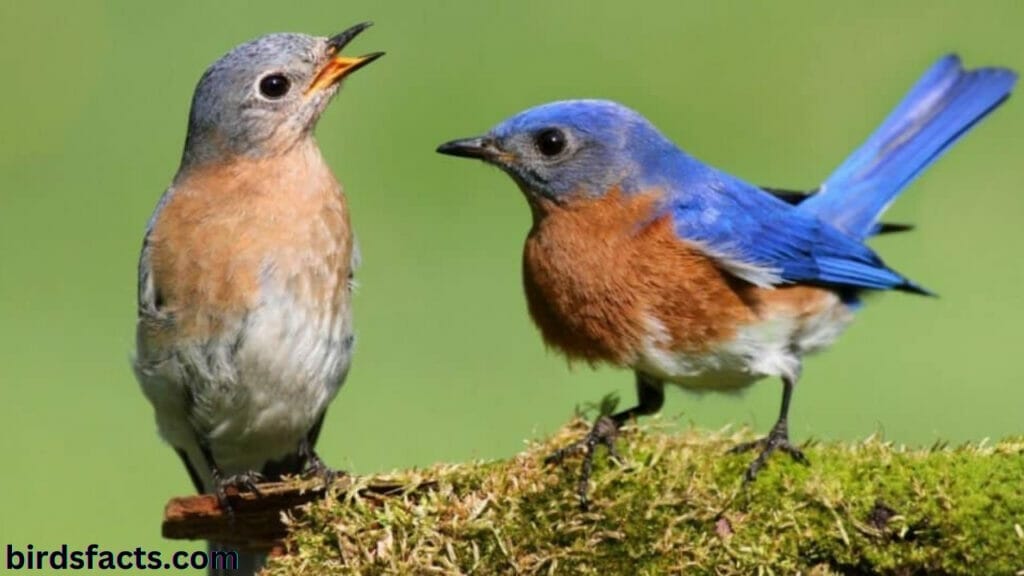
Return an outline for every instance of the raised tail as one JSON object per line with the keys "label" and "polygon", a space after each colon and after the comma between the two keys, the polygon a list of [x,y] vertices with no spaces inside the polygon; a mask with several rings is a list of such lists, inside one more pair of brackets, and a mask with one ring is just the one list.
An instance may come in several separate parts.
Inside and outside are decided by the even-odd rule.
{"label": "raised tail", "polygon": [[899,193],[918,175],[973,126],[1007,99],[1018,77],[1014,71],[1001,68],[987,68],[965,71],[957,55],[947,55],[938,61],[918,82],[878,129],[828,177],[818,192],[799,204],[800,209],[809,211],[851,236],[862,239],[877,231],[877,220]]}

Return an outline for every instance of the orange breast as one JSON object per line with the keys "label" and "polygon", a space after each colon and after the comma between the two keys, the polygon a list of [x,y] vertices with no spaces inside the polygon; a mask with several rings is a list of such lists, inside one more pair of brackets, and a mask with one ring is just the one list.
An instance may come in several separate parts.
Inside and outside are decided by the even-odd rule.
{"label": "orange breast", "polygon": [[328,312],[344,305],[352,247],[347,208],[339,187],[317,151],[296,150],[296,156],[256,161],[240,161],[230,166],[197,170],[175,182],[175,191],[157,217],[149,238],[153,282],[164,309],[174,317],[175,331],[200,335],[217,332],[226,317],[236,316],[259,304],[261,283],[271,280],[283,282],[294,295],[318,303]]}
{"label": "orange breast", "polygon": [[548,344],[565,352],[570,358],[630,365],[651,330],[651,319],[656,319],[671,338],[673,349],[699,354],[732,337],[740,326],[758,318],[749,290],[754,288],[721,272],[708,257],[676,237],[669,217],[653,218],[657,193],[626,196],[615,191],[599,199],[577,201],[564,205],[541,201],[534,205],[535,222],[526,242],[523,261],[524,283],[530,314]]}

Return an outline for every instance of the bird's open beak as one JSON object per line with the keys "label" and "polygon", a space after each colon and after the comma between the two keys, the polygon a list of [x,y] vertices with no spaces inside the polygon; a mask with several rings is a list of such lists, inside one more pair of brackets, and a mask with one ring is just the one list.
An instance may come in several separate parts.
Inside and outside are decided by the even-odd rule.
{"label": "bird's open beak", "polygon": [[373,24],[369,22],[365,22],[356,25],[330,38],[327,43],[328,55],[329,59],[317,73],[306,92],[307,95],[314,93],[339,83],[342,78],[363,67],[384,55],[384,52],[376,52],[357,57],[344,56],[340,54],[342,49],[364,30]]}
{"label": "bird's open beak", "polygon": [[442,154],[459,157],[474,158],[484,160],[495,160],[500,154],[489,138],[483,137],[475,137],[453,140],[445,143],[439,146],[436,151]]}

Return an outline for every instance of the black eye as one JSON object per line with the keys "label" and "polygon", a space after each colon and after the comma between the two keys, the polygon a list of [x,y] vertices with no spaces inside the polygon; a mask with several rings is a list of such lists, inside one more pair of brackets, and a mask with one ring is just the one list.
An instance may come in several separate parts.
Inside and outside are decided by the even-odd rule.
{"label": "black eye", "polygon": [[540,153],[546,156],[551,157],[556,156],[562,152],[566,146],[566,136],[560,129],[551,128],[539,132],[535,137],[535,144]]}
{"label": "black eye", "polygon": [[282,74],[275,73],[263,77],[259,83],[259,90],[262,95],[270,99],[277,99],[283,97],[288,91],[290,87],[290,82],[287,77]]}

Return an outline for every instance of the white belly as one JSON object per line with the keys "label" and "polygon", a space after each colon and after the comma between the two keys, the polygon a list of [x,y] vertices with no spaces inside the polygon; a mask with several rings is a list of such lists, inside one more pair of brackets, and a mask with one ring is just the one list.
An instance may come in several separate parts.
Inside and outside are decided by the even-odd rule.
{"label": "white belly", "polygon": [[219,468],[226,475],[261,469],[266,463],[294,452],[339,390],[349,368],[353,344],[350,308],[344,305],[333,315],[298,305],[288,293],[264,293],[261,305],[221,332],[217,338],[160,349],[160,358],[136,358],[136,370],[143,388],[154,405],[160,435],[176,448],[183,449],[208,486],[209,474],[197,442],[197,433],[205,437]]}
{"label": "white belly", "polygon": [[796,378],[799,373],[802,357],[816,352],[830,345],[853,319],[849,309],[837,299],[817,315],[800,318],[783,314],[778,314],[764,317],[756,324],[741,328],[732,339],[697,354],[681,352],[669,348],[670,338],[663,324],[656,318],[647,318],[648,333],[634,363],[633,368],[662,380],[696,391],[738,391],[764,377],[773,376]]}
{"label": "white belly", "polygon": [[211,389],[205,405],[197,403],[193,411],[194,421],[207,430],[216,461],[223,468],[241,471],[261,468],[264,463],[294,452],[337,393],[349,368],[353,342],[349,309],[345,307],[345,314],[334,317],[303,308],[285,296],[267,299],[262,307],[250,315],[246,323],[245,336],[234,355],[238,385],[222,390]]}

